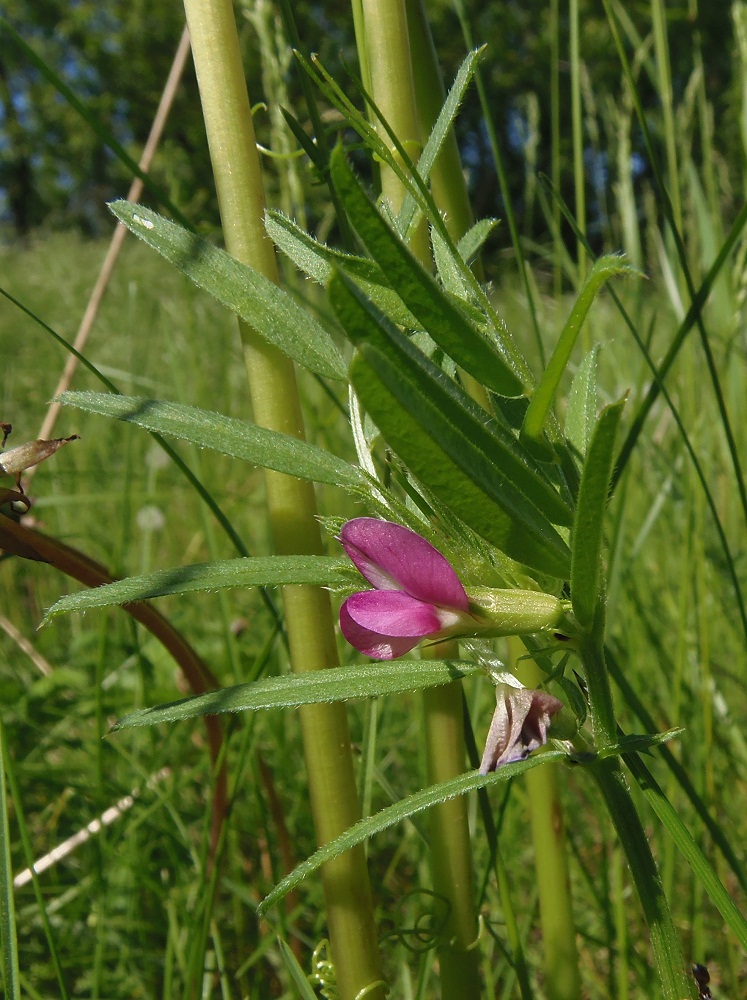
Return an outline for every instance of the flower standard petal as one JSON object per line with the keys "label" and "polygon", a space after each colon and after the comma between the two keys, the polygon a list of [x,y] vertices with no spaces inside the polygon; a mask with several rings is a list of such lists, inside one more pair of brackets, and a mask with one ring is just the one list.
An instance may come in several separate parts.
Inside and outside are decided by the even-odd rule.
{"label": "flower standard petal", "polygon": [[468,611],[469,601],[460,580],[446,558],[429,542],[413,531],[398,524],[373,518],[362,517],[351,520],[344,525],[340,535],[340,540],[346,552],[363,576],[378,590],[400,590],[423,602]]}

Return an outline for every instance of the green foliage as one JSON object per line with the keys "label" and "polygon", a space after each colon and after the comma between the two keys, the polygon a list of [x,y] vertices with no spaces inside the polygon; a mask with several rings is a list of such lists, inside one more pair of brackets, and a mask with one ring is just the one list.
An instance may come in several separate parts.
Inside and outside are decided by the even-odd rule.
{"label": "green foliage", "polygon": [[525,456],[456,385],[382,317],[342,277],[331,281],[330,296],[340,322],[360,351],[351,368],[351,381],[363,404],[390,443],[429,490],[458,513],[466,523],[513,558],[550,575],[564,576],[566,547],[550,522],[567,524],[569,513],[557,493]]}
{"label": "green foliage", "polygon": [[303,674],[269,678],[249,684],[228,688],[171,704],[146,709],[118,719],[114,729],[119,730],[229,712],[252,711],[275,708],[294,708],[302,705],[341,701],[358,698],[374,698],[442,685],[482,671],[481,667],[463,661],[444,661],[398,660],[396,671],[388,670],[379,664],[348,666]]}
{"label": "green foliage", "polygon": [[539,439],[561,380],[570,360],[576,341],[596,295],[605,282],[615,275],[637,273],[622,257],[602,257],[595,262],[587,276],[584,286],[576,299],[540,382],[532,397],[524,419],[522,433],[533,439]]}
{"label": "green foliage", "polygon": [[347,582],[349,578],[344,571],[349,568],[346,561],[323,556],[271,556],[218,561],[160,570],[145,576],[131,577],[62,598],[49,609],[45,617],[47,621],[65,612],[83,612],[90,609],[118,605],[170,595],[242,587],[300,585],[329,586]]}
{"label": "green foliage", "polygon": [[327,332],[284,291],[249,266],[242,264],[205,240],[181,228],[147,209],[118,201],[111,206],[112,211],[143,241],[154,248],[198,285],[237,314],[266,340],[312,371],[328,377],[343,379],[345,370],[342,358]]}
{"label": "green foliage", "polygon": [[387,278],[390,285],[419,324],[452,359],[489,388],[503,395],[512,396],[521,394],[523,387],[519,378],[493,343],[473,326],[458,306],[450,301],[435,281],[391,230],[366,196],[346,162],[342,149],[338,147],[332,155],[331,166],[332,178],[351,221],[362,241]]}
{"label": "green foliage", "polygon": [[[468,583],[491,573],[531,587],[522,567],[567,587],[583,636],[599,625],[604,602],[619,698],[610,741],[567,757],[574,883],[581,936],[609,958],[583,970],[590,998],[626,991],[628,977],[650,996],[660,987],[640,944],[646,933],[622,876],[607,813],[584,775],[623,759],[644,800],[634,864],[650,872],[648,905],[660,890],[655,868],[645,861],[651,840],[677,925],[688,928],[694,957],[709,954],[736,996],[744,976],[745,922],[718,873],[721,857],[742,886],[742,818],[732,789],[747,767],[739,720],[744,713],[744,635],[732,602],[745,580],[740,552],[744,510],[733,491],[747,424],[739,335],[744,212],[722,239],[730,205],[727,183],[718,198],[705,91],[696,74],[678,112],[684,230],[676,240],[658,232],[659,217],[677,214],[645,191],[638,205],[615,203],[619,189],[594,189],[599,211],[590,246],[616,250],[627,225],[640,225],[648,257],[668,280],[623,290],[627,333],[604,294],[580,335],[587,311],[607,277],[627,269],[618,257],[600,259],[571,300],[518,303],[511,279],[486,292],[466,266],[494,228],[483,219],[454,248],[416,183],[398,221],[370,200],[338,150],[330,165],[342,205],[370,258],[345,251],[291,221],[292,208],[268,214],[268,231],[279,247],[330,294],[299,284],[305,303],[267,286],[212,245],[139,207],[122,207],[130,225],[214,297],[238,312],[319,379],[299,373],[314,444],[268,432],[222,411],[245,414],[239,353],[220,337],[227,325],[218,307],[142,247],[132,247],[94,353],[132,396],[71,393],[65,400],[117,421],[100,421],[80,412],[81,448],[39,472],[33,494],[46,528],[130,576],[116,584],[57,600],[48,614],[159,596],[226,686],[218,692],[178,702],[172,661],[119,615],[59,618],[39,635],[32,630],[61,589],[48,567],[3,559],[3,605],[33,641],[34,667],[3,632],[0,699],[24,798],[10,788],[17,816],[25,809],[36,852],[74,832],[134,788],[141,799],[108,831],[45,877],[61,917],[52,930],[65,961],[56,973],[29,897],[17,890],[22,968],[36,994],[64,995],[67,969],[91,995],[185,995],[200,988],[214,959],[226,993],[289,995],[303,974],[254,917],[303,882],[302,892],[278,920],[288,940],[316,941],[326,931],[313,871],[337,853],[376,834],[368,857],[381,903],[408,899],[426,857],[418,813],[453,796],[489,787],[565,755],[554,751],[484,778],[473,774],[428,789],[417,708],[408,693],[464,677],[474,756],[493,709],[492,690],[473,663],[405,660],[290,678],[277,622],[249,586],[350,583],[337,548],[331,556],[227,560],[232,551],[194,495],[127,422],[178,437],[240,544],[258,553],[270,549],[259,480],[243,461],[317,481],[327,526],[354,513],[341,485],[370,507],[444,540]],[[201,731],[184,724],[190,717],[366,697],[350,707],[367,819],[315,855],[295,714],[278,712],[225,718],[232,796],[225,854],[211,870],[207,857],[211,776]],[[524,801],[507,795],[472,837],[487,930],[480,944],[487,996],[507,994],[516,971],[506,960],[504,911],[489,871],[498,840],[520,900],[527,900],[525,946],[531,968],[539,962],[528,914],[537,890],[527,858]],[[10,286],[61,329],[74,329],[95,247],[36,247],[4,259]],[[583,102],[590,151],[629,169],[630,93],[620,92],[607,24],[582,5],[582,51],[599,55]],[[3,413],[23,433],[52,391],[58,363],[25,320],[3,311]],[[528,74],[524,53],[544,51],[543,21],[532,4],[480,10],[483,25],[507,27],[500,64],[489,53],[482,66],[490,93]],[[547,684],[583,719],[597,717],[604,649],[580,665],[560,636],[552,650],[527,642]],[[672,146],[658,130],[657,66],[640,28],[646,14],[612,2],[622,43],[640,56],[631,73],[652,127],[648,155]],[[543,233],[554,214],[530,182],[545,153],[536,136],[537,160],[525,178],[530,142],[508,154],[511,188],[523,190],[523,232]],[[430,214],[436,278],[416,262],[397,233],[418,213]],[[412,974],[414,922],[398,915],[386,946],[392,963]],[[674,86],[689,75],[684,10],[669,8]],[[352,451],[344,408],[321,378],[349,381],[355,444],[366,475],[338,456]],[[24,864],[12,824],[4,838],[5,946],[10,940],[10,870]],[[596,406],[629,390],[634,418],[614,476],[623,405]],[[534,307],[542,335],[536,392],[525,362]],[[726,14],[701,11],[698,59],[714,51],[711,30]],[[357,351],[348,369],[330,334],[332,310]],[[441,125],[449,121],[477,61],[464,62]],[[469,651],[493,671],[504,647]],[[711,379],[706,387],[690,328],[698,330]],[[475,144],[479,114],[468,104],[460,118]],[[621,774],[607,800],[614,815],[627,795]],[[306,137],[320,173],[326,170],[322,143]],[[547,286],[533,255],[526,287]],[[427,992],[433,936],[418,973]],[[353,107],[363,140],[382,145]],[[564,262],[561,233],[553,231],[556,269]],[[480,404],[469,397],[467,371],[480,385]],[[529,85],[547,101],[534,65]],[[683,731],[675,757],[664,741]],[[506,105],[494,101],[499,126],[507,121]],[[102,740],[116,717],[123,734]],[[328,78],[324,98],[341,101]],[[536,447],[545,431],[556,449]],[[638,375],[642,355],[654,376]],[[721,53],[707,69],[722,74]],[[170,394],[195,406],[159,401]],[[147,726],[180,720],[156,733]],[[731,162],[718,177],[742,170]]]}
{"label": "green foliage", "polygon": [[365,480],[358,468],[343,461],[328,451],[295,438],[217,413],[179,404],[139,397],[94,393],[68,392],[59,397],[62,403],[91,412],[119,419],[161,434],[170,435],[234,458],[301,478],[350,488],[364,486]]}

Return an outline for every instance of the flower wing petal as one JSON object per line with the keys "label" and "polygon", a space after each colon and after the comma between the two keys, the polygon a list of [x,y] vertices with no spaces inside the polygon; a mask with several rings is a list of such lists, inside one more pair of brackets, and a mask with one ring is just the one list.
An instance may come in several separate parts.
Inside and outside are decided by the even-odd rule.
{"label": "flower wing petal", "polygon": [[365,655],[374,659],[385,660],[390,660],[403,655],[416,646],[421,637],[417,636],[395,637],[380,634],[357,623],[350,615],[346,603],[342,605],[340,612],[340,625],[342,633],[348,643]]}
{"label": "flower wing petal", "polygon": [[448,561],[433,545],[415,532],[401,525],[373,518],[361,517],[347,522],[341,531],[340,540],[346,552],[363,576],[378,590],[401,590],[422,602],[468,611],[469,601],[460,580]]}
{"label": "flower wing petal", "polygon": [[399,637],[415,637],[420,638],[440,631],[442,627],[441,620],[435,608],[431,605],[418,600],[401,591],[382,591],[376,590],[353,594],[344,605],[351,619],[361,626],[383,635]]}

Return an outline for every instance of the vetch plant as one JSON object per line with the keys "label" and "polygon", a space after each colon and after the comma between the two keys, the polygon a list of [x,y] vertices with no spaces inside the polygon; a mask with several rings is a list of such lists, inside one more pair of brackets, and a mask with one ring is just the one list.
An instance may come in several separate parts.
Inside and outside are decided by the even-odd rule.
{"label": "vetch plant", "polygon": [[[438,92],[437,70],[409,54],[428,51],[427,25],[418,4],[364,1],[357,24],[368,119],[318,62],[302,59],[305,71],[380,167],[383,201],[354,173],[343,145],[332,148],[311,88],[308,119],[289,116],[293,132],[329,188],[345,247],[326,245],[277,212],[265,215],[263,185],[232,8],[226,0],[187,0],[186,7],[224,227],[226,252],[145,208],[118,202],[113,210],[136,235],[239,316],[255,423],[177,403],[117,396],[68,394],[67,402],[264,467],[274,554],[175,567],[62,599],[49,613],[225,587],[281,586],[287,651],[279,651],[271,675],[180,702],[128,714],[119,729],[243,709],[298,708],[317,851],[286,875],[259,907],[264,918],[283,895],[320,870],[325,899],[312,924],[327,923],[332,958],[325,962],[325,986],[345,1000],[383,997],[386,986],[378,949],[390,943],[374,918],[391,887],[370,884],[364,845],[390,826],[428,810],[429,879],[448,916],[433,933],[443,1000],[472,1000],[481,993],[481,974],[495,995],[509,992],[514,975],[523,1000],[535,997],[533,962],[523,952],[534,913],[514,904],[489,788],[542,775],[546,816],[532,805],[535,853],[552,858],[552,879],[536,876],[545,944],[543,989],[549,1000],[580,1000],[582,985],[562,830],[557,772],[582,787],[597,826],[614,828],[648,925],[656,973],[664,1000],[693,996],[682,947],[628,776],[633,777],[738,941],[747,945],[747,926],[693,837],[637,756],[672,734],[623,734],[611,689],[606,618],[616,592],[607,582],[607,515],[624,400],[597,410],[596,352],[581,361],[565,406],[556,409],[585,317],[605,282],[632,269],[613,252],[590,265],[547,364],[535,373],[499,313],[500,296],[490,294],[471,265],[494,224],[445,207],[463,200],[461,169],[443,170],[452,125],[481,55],[469,53],[440,112],[425,114],[416,93]],[[422,724],[415,735],[423,774],[402,769],[401,784],[380,782],[392,804],[378,804],[377,699],[422,691]],[[350,430],[359,464],[307,441],[295,367],[349,398]],[[347,520],[338,535],[345,552],[371,588],[351,593],[347,560],[326,554],[317,518],[313,482],[345,490],[373,515]],[[484,704],[479,668],[465,639],[513,662],[529,656],[532,677],[501,677],[482,761],[474,744],[472,708]],[[289,293],[277,269],[272,242],[320,287],[314,314]],[[329,592],[348,587],[338,618],[344,639],[365,657],[397,664],[340,664]],[[581,731],[575,748],[545,748],[564,705]],[[506,970],[500,983],[490,980],[492,959],[478,920],[478,904],[484,925],[498,939]],[[365,698],[363,735],[350,738],[344,701]],[[3,454],[0,470],[15,474],[35,453]],[[479,852],[491,858],[482,882],[500,891],[476,891]],[[482,825],[471,822],[466,795],[479,791]],[[15,552],[24,553],[24,528],[14,529]],[[237,783],[236,799],[255,794],[248,782]],[[474,724],[483,734],[492,704]]]}

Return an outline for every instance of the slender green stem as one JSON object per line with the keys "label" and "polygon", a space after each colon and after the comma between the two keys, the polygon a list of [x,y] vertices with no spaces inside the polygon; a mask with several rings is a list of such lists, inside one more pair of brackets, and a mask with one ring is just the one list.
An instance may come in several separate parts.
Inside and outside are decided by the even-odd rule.
{"label": "slender green stem", "polygon": [[[430,810],[430,845],[434,892],[449,902],[449,916],[440,934],[438,949],[442,995],[453,1000],[472,1000],[480,995],[478,928],[476,919],[466,797],[460,796]],[[465,765],[465,749],[461,684],[457,682],[424,691],[425,731],[429,783],[436,784],[463,772]],[[423,654],[437,656],[458,656],[457,643],[450,643],[447,651],[442,644],[426,649]]]}
{"label": "slender green stem", "polygon": [[[234,256],[277,281],[277,269],[273,249],[263,227],[264,192],[231,0],[184,0],[227,247]],[[362,847],[329,862],[322,871],[331,946],[340,998],[350,1000],[381,979],[368,876]],[[323,844],[352,825],[360,816],[346,715],[342,705],[305,706],[301,718],[312,811],[318,843]],[[292,362],[244,325],[240,326],[255,419],[260,425],[302,438],[305,432]],[[296,671],[316,670],[338,664],[329,595],[318,587],[286,587],[283,594],[292,667]],[[268,471],[266,475],[267,499],[276,552],[308,554],[322,551],[312,484]],[[384,997],[383,988],[377,986],[366,995],[374,1000]]]}
{"label": "slender green stem", "polygon": [[[416,104],[407,19],[404,0],[362,0],[364,19],[364,33],[373,100],[412,159],[416,161],[422,144]],[[381,193],[397,213],[405,196],[405,189],[396,174],[387,164],[381,164]],[[410,241],[411,250],[427,266],[431,260],[427,229],[424,223],[415,230]],[[397,155],[386,132],[382,130],[381,138]]]}
{"label": "slender green stem", "polygon": [[[524,776],[529,803],[543,940],[545,983],[548,1000],[581,1000],[581,987],[568,864],[568,854],[563,813],[560,798],[559,769],[552,767],[540,767]],[[539,687],[543,680],[542,672],[534,661],[525,659],[515,670],[521,682],[532,688]],[[515,647],[523,648],[516,638],[508,641],[513,654]]]}
{"label": "slender green stem", "polygon": [[8,799],[6,794],[5,773],[6,747],[3,726],[0,718],[0,897],[2,901],[0,908],[0,931],[2,966],[2,980],[6,996],[11,1000],[20,1000],[20,981],[14,900],[13,877],[11,863],[10,836],[7,807]]}
{"label": "slender green stem", "polygon": [[[550,13],[550,29],[551,69],[550,83],[551,127],[551,181],[554,191],[560,191],[561,177],[560,90],[560,31],[559,0],[551,0]],[[561,220],[561,210],[557,199],[552,199],[553,239],[555,247],[553,270],[553,290],[555,298],[559,298],[562,290],[562,266],[563,250],[560,232]]]}
{"label": "slender green stem", "polygon": [[608,758],[593,765],[592,771],[602,794],[624,851],[649,930],[656,968],[660,978],[664,1000],[683,1000],[695,996],[693,982],[687,974],[681,947],[648,840],[632,801],[622,769],[616,759]]}
{"label": "slender green stem", "polygon": [[[694,996],[692,982],[687,974],[679,940],[648,840],[633,802],[618,759],[610,757],[594,763],[590,769],[600,789],[629,865],[632,879],[639,897],[650,934],[654,957],[665,1000],[680,1000]],[[604,602],[600,600],[593,626],[589,634],[579,641],[579,653],[585,669],[596,749],[612,745],[616,739],[617,729],[603,646],[604,622]]]}
{"label": "slender green stem", "polygon": [[651,10],[658,79],[659,98],[663,119],[663,127],[666,151],[670,198],[675,227],[678,231],[682,232],[682,210],[677,155],[671,71],[666,24],[666,7],[663,0],[652,0]]}

